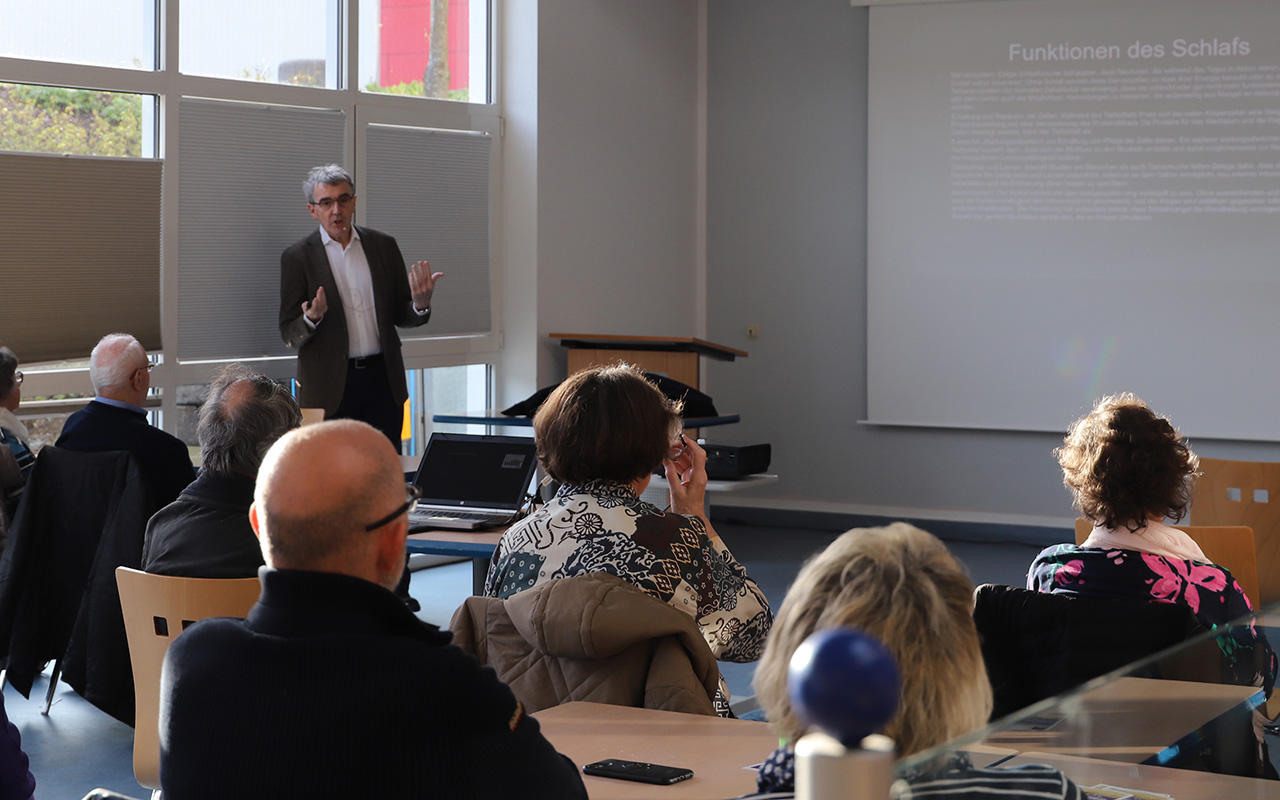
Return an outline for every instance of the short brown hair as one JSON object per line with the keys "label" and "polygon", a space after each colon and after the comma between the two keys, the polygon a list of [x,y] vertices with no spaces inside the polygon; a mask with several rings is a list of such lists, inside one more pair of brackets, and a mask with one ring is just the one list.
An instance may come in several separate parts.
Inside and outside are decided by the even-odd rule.
{"label": "short brown hair", "polygon": [[1168,419],[1157,415],[1140,399],[1128,392],[1103,398],[1090,413],[1073,423],[1061,447],[1053,451],[1063,469],[1063,483],[1072,491],[1075,507],[1094,524],[1113,529],[1120,525],[1133,532],[1143,528],[1149,518],[1179,520],[1187,513],[1199,460]]}
{"label": "short brown hair", "polygon": [[629,482],[650,473],[668,456],[670,446],[682,428],[680,415],[681,403],[669,399],[632,366],[620,363],[615,365],[591,368],[575,373],[553,391],[535,414],[533,422],[536,444],[541,465],[555,480],[578,485],[594,480]]}
{"label": "short brown hair", "polygon": [[770,723],[781,737],[793,741],[808,731],[790,704],[786,675],[792,655],[808,636],[820,630],[844,626],[857,627],[880,640],[894,656],[901,678],[899,708],[882,732],[894,739],[901,757],[913,754],[981,727],[990,715],[992,696],[972,615],[973,587],[961,566],[937,538],[904,522],[883,527],[850,530],[804,564],[785,597],[752,682]]}

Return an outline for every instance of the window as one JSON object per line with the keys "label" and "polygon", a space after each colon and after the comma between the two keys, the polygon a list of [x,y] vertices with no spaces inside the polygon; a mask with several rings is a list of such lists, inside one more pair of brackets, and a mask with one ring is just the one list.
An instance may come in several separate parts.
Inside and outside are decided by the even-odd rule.
{"label": "window", "polygon": [[330,88],[339,88],[338,29],[337,5],[329,0],[232,0],[182,0],[180,7],[180,72],[190,75],[204,75],[244,80]]}
{"label": "window", "polygon": [[489,5],[487,0],[384,0],[373,2],[362,2],[360,15],[361,51],[359,74],[360,88],[365,91],[479,103],[489,103],[488,78],[488,51]]}
{"label": "window", "polygon": [[127,157],[154,157],[156,150],[155,124],[156,116],[156,100],[155,96],[53,86],[0,83],[0,151]]}
{"label": "window", "polygon": [[[490,104],[489,0],[226,0],[0,0],[0,159],[7,177],[22,180],[20,218],[42,215],[53,228],[42,235],[85,253],[113,255],[107,271],[129,277],[113,281],[111,290],[146,308],[131,307],[113,293],[109,303],[72,299],[92,286],[73,259],[51,259],[46,254],[16,253],[14,263],[28,265],[5,277],[11,298],[55,297],[60,305],[39,310],[37,319],[59,318],[59,325],[12,323],[33,335],[12,343],[26,366],[85,357],[99,336],[119,329],[135,334],[166,363],[153,376],[165,425],[186,430],[193,404],[189,388],[204,385],[222,364],[236,359],[283,381],[293,376],[295,353],[284,348],[277,327],[280,252],[313,229],[300,186],[309,166],[339,162],[355,175],[361,199],[354,222],[385,230],[402,241],[405,258],[429,260],[450,272],[450,304],[440,303],[429,326],[405,336],[405,365],[416,374],[466,374],[461,397],[485,407],[492,366],[498,346],[489,207],[499,152],[497,111]],[[83,367],[28,370],[29,396],[66,397],[70,383],[89,384]],[[442,377],[424,381],[418,395],[421,421],[436,401],[425,387],[448,381]],[[422,89],[430,62],[433,75],[448,75],[440,90]],[[131,308],[107,320],[92,316],[93,307]],[[31,408],[31,415],[57,416],[64,407],[47,404]],[[175,40],[177,53],[162,51]]]}
{"label": "window", "polygon": [[3,0],[0,4],[0,56],[106,66],[148,71],[157,69],[156,0],[102,0],[89,3],[84,0]]}

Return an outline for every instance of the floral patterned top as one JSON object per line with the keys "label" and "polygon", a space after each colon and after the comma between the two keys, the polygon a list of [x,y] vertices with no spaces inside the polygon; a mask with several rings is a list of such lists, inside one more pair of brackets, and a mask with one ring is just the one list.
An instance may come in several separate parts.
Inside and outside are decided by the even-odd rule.
{"label": "floral patterned top", "polygon": [[485,596],[504,598],[547,581],[594,572],[605,572],[621,577],[657,599],[689,613],[695,619],[716,659],[746,663],[759,659],[772,623],[772,613],[764,594],[718,538],[708,537],[703,519],[663,511],[639,499],[628,486],[610,482],[593,482],[580,486],[564,484],[550,502],[506,531],[498,544],[486,582]]}
{"label": "floral patterned top", "polygon": [[[1028,573],[1027,588],[1046,593],[1061,593],[1186,605],[1206,629],[1212,630],[1226,625],[1253,610],[1248,598],[1228,570],[1217,565],[1150,554],[1134,550],[1107,548],[1084,548],[1070,543],[1048,547],[1037,556]],[[1234,681],[1246,685],[1262,685],[1269,696],[1277,673],[1277,659],[1264,634],[1253,625],[1235,626],[1230,637],[1219,639],[1218,643]]]}

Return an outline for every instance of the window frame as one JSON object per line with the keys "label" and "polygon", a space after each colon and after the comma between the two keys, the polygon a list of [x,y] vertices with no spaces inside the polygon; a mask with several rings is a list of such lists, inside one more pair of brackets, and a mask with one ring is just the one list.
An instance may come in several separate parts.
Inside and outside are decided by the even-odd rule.
{"label": "window frame", "polygon": [[[178,264],[181,145],[178,134],[181,97],[336,110],[345,114],[344,162],[360,182],[365,167],[363,145],[368,124],[392,124],[490,133],[493,142],[490,185],[490,299],[492,311],[490,330],[483,334],[405,340],[403,350],[406,370],[482,364],[489,368],[489,396],[492,400],[502,345],[500,220],[502,131],[498,36],[499,0],[472,0],[487,4],[487,103],[467,102],[362,91],[359,85],[359,4],[379,0],[332,0],[330,8],[340,15],[337,41],[339,88],[333,89],[183,74],[179,71],[180,55],[179,26],[180,0],[157,0],[156,39],[158,68],[154,71],[0,56],[0,82],[45,85],[153,95],[157,100],[154,158],[163,160],[160,297],[161,335],[165,345],[151,381],[160,394],[162,418],[176,420],[178,385],[204,383],[229,359],[177,361]],[[91,390],[86,369],[41,369],[39,364],[24,364],[27,393],[33,396]],[[293,356],[245,360],[248,365],[278,379],[292,377],[297,363]],[[356,224],[366,224],[363,209],[357,207]],[[297,213],[305,213],[301,195]]]}

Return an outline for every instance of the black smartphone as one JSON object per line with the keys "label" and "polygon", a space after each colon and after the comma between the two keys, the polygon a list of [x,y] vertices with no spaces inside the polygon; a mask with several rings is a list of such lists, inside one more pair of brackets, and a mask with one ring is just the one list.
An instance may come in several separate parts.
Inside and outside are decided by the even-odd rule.
{"label": "black smartphone", "polygon": [[693,777],[692,770],[649,763],[615,759],[607,759],[583,766],[584,774],[663,785],[670,785]]}

